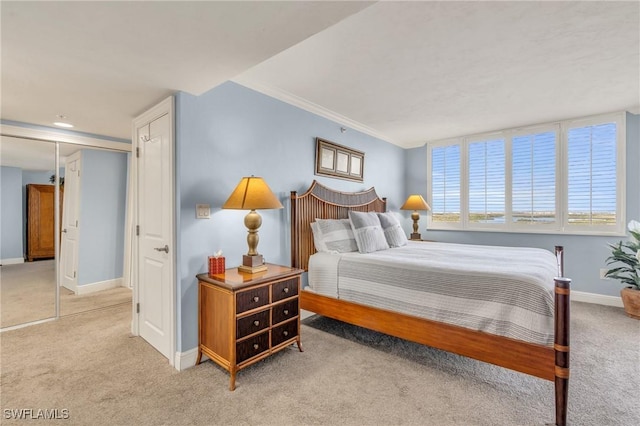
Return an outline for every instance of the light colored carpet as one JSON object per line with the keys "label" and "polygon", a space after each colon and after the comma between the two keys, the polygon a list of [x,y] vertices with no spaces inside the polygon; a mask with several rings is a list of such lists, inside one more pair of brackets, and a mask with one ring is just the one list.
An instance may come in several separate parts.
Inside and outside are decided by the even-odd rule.
{"label": "light colored carpet", "polygon": [[41,260],[22,264],[6,265],[0,266],[0,327],[6,327],[28,322],[55,317],[55,260]]}
{"label": "light colored carpet", "polygon": [[[553,420],[553,385],[549,382],[319,317],[308,318],[302,327],[303,354],[291,347],[238,373],[236,392],[228,392],[228,374],[210,361],[182,372],[173,371],[166,360],[140,338],[129,336],[130,310],[124,306],[115,306],[1,334],[2,395],[0,401],[4,409],[28,408],[69,409],[70,420],[55,422],[67,425],[311,425],[542,425]],[[573,303],[569,420],[571,425],[639,425],[640,421],[638,398],[640,387],[640,322],[624,316],[622,309]],[[3,424],[21,423],[3,420]]]}
{"label": "light colored carpet", "polygon": [[87,294],[76,295],[71,291],[63,287],[61,288],[60,303],[61,307],[60,312],[61,316],[74,315],[80,313],[103,308],[115,305],[124,304],[128,306],[128,309],[131,309],[132,297],[132,291],[124,287],[118,287]]}
{"label": "light colored carpet", "polygon": [[[0,268],[0,327],[6,327],[38,320],[55,317],[55,260],[41,260],[22,264],[4,265]],[[60,292],[60,315],[64,316],[124,303],[131,303],[131,290],[122,287],[81,295],[77,295],[62,286]]]}

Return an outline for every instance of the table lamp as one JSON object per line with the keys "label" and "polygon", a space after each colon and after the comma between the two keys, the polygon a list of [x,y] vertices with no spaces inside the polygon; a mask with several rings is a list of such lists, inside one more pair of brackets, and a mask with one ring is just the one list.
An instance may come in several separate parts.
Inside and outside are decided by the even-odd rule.
{"label": "table lamp", "polygon": [[409,196],[406,201],[400,209],[405,210],[413,210],[411,217],[413,221],[413,231],[410,238],[412,240],[421,240],[421,236],[418,230],[419,228],[418,223],[420,217],[418,211],[421,210],[426,211],[431,210],[429,206],[421,195],[414,194]]}
{"label": "table lamp", "polygon": [[252,274],[268,270],[262,255],[258,254],[257,249],[259,239],[258,234],[258,230],[262,222],[261,216],[256,211],[256,209],[281,209],[283,206],[270,189],[264,180],[260,177],[251,176],[249,177],[243,177],[232,193],[222,207],[224,209],[228,209],[251,210],[245,217],[244,222],[248,230],[247,242],[249,249],[247,254],[243,256],[243,260],[242,265],[238,267],[239,271]]}

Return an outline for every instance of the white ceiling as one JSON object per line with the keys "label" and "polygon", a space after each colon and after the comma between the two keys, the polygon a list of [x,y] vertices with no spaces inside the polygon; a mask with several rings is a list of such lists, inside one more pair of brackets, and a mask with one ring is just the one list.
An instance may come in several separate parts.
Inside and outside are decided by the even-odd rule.
{"label": "white ceiling", "polygon": [[353,128],[364,124],[363,130],[405,147],[419,146],[429,141],[638,107],[640,99],[640,2],[386,2],[376,4],[247,71],[236,79],[240,83],[312,110],[328,110],[354,121]]}
{"label": "white ceiling", "polygon": [[640,102],[640,2],[386,2],[374,4],[354,2],[48,2],[29,3],[1,1],[2,85],[2,119],[49,125],[62,113],[81,131],[129,139],[132,118],[178,89],[198,95],[232,78],[244,84],[405,147],[417,146],[431,140],[638,107]]}
{"label": "white ceiling", "polygon": [[2,118],[50,126],[61,113],[75,126],[75,130],[120,138],[130,139],[132,119],[172,93],[183,91],[198,95],[371,4],[371,2],[67,2],[19,2],[1,1]]}
{"label": "white ceiling", "polygon": [[55,170],[55,144],[39,141],[35,141],[26,139],[9,137],[2,136],[0,143],[0,165],[4,166],[15,167],[28,170],[49,171]]}
{"label": "white ceiling", "polygon": [[[51,171],[55,170],[55,144],[50,142],[32,140],[21,138],[2,136],[0,140],[0,165],[12,167],[17,167],[25,170],[40,171]],[[60,155],[60,167],[64,166],[66,157],[81,149],[87,149],[87,147],[75,144],[60,143],[59,145]]]}

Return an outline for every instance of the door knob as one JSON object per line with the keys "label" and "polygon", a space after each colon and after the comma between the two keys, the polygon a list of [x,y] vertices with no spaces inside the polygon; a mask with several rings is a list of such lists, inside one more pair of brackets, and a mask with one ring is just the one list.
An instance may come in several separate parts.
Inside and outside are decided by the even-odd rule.
{"label": "door knob", "polygon": [[62,230],[63,233],[67,233],[67,229],[66,228]]}
{"label": "door knob", "polygon": [[157,247],[153,249],[160,252],[164,251],[165,253],[169,253],[169,249],[168,245],[164,245],[166,246],[158,248]]}

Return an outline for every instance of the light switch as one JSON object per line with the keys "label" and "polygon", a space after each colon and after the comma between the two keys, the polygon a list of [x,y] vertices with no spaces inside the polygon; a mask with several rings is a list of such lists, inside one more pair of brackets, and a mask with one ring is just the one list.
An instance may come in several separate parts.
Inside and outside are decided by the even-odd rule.
{"label": "light switch", "polygon": [[208,204],[196,204],[196,218],[199,219],[209,219],[210,217],[210,205]]}

